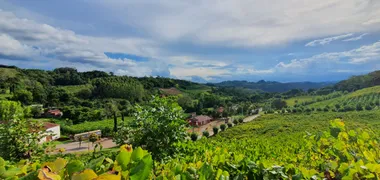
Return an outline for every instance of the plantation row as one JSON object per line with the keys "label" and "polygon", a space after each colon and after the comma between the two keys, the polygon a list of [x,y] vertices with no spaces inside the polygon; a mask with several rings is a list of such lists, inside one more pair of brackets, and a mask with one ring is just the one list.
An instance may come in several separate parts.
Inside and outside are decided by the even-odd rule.
{"label": "plantation row", "polygon": [[[79,156],[67,155],[44,163],[24,161],[14,164],[0,159],[0,178],[21,177],[28,179],[121,179],[244,179],[369,179],[380,178],[380,147],[378,135],[369,130],[346,128],[355,126],[365,128],[369,124],[378,130],[380,126],[378,122],[373,121],[372,117],[379,115],[379,112],[364,113],[348,113],[343,121],[339,119],[330,122],[329,129],[324,124],[329,123],[321,117],[311,121],[307,116],[293,115],[282,116],[274,115],[268,115],[255,123],[254,122],[241,125],[228,129],[215,137],[194,142],[183,142],[175,145],[180,152],[171,159],[165,162],[153,162],[151,155],[140,148],[133,150],[131,146],[121,146],[118,155],[98,152],[88,155]],[[323,117],[330,117],[338,115],[337,113],[326,113]],[[301,132],[300,127],[310,131],[314,133]],[[321,129],[325,129],[325,133],[315,133]],[[354,120],[359,117],[364,117],[361,119]]]}

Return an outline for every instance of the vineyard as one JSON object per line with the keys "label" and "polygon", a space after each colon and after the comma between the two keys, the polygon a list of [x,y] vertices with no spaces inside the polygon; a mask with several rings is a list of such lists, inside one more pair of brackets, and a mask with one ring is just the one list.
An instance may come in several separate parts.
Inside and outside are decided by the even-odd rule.
{"label": "vineyard", "polygon": [[[75,156],[70,155],[55,159],[45,163],[24,161],[14,164],[0,160],[0,177],[5,178],[15,176],[27,179],[127,179],[245,179],[363,179],[379,179],[380,166],[378,162],[380,158],[379,130],[380,122],[375,121],[380,114],[377,110],[368,112],[349,112],[344,114],[331,112],[318,115],[266,115],[255,121],[230,128],[214,137],[194,142],[183,142],[176,145],[181,153],[165,162],[154,162],[148,152],[138,148],[134,150],[129,146],[122,146],[118,155],[112,157],[108,154],[94,153],[91,159],[89,155]],[[327,120],[339,117],[344,119]]]}

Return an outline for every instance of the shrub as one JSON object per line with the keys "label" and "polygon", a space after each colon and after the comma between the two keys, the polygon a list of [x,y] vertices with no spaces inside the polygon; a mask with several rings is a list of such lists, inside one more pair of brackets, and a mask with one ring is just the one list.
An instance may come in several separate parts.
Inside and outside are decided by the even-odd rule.
{"label": "shrub", "polygon": [[224,124],[220,125],[221,132],[222,130],[223,132],[226,128],[226,125]]}
{"label": "shrub", "polygon": [[219,129],[217,127],[213,127],[214,136],[215,135],[218,133]]}
{"label": "shrub", "polygon": [[237,125],[239,123],[237,119],[234,119],[233,122],[233,124]]}
{"label": "shrub", "polygon": [[328,112],[329,110],[330,109],[326,106],[323,110],[323,111]]}
{"label": "shrub", "polygon": [[231,123],[229,123],[227,124],[230,129],[233,125],[232,123]]}
{"label": "shrub", "polygon": [[203,136],[208,138],[209,136],[209,132],[208,131],[204,131],[202,132]]}
{"label": "shrub", "polygon": [[238,121],[240,122],[238,123],[243,123],[244,119],[242,118],[241,117]]}
{"label": "shrub", "polygon": [[191,135],[190,136],[192,141],[196,141],[198,139],[198,135],[195,133],[191,133]]}
{"label": "shrub", "polygon": [[362,111],[363,109],[363,107],[359,104],[357,104],[356,107],[356,111]]}
{"label": "shrub", "polygon": [[367,110],[372,110],[372,107],[370,105],[366,105],[365,108]]}
{"label": "shrub", "polygon": [[322,109],[318,107],[316,110],[318,111],[322,111]]}
{"label": "shrub", "polygon": [[282,108],[281,113],[286,113],[285,109],[283,109]]}

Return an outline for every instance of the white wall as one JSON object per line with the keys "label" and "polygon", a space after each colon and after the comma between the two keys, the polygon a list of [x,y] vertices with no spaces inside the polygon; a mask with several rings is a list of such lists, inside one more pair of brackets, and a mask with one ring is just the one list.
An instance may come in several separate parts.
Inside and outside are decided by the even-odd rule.
{"label": "white wall", "polygon": [[[57,126],[50,128],[45,131],[50,134],[51,133],[53,134],[52,139],[53,140],[59,139],[60,137],[60,126]],[[40,142],[41,143],[42,143],[46,142],[47,138],[48,137],[45,137],[41,139]]]}

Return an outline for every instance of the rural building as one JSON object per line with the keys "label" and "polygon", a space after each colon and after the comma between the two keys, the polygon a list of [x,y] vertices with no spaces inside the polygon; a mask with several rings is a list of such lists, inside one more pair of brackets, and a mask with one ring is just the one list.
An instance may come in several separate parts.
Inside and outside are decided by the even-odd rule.
{"label": "rural building", "polygon": [[45,111],[45,115],[46,117],[55,118],[59,118],[63,116],[63,113],[58,109],[52,109],[48,110],[46,113]]}
{"label": "rural building", "polygon": [[198,126],[207,124],[211,122],[212,118],[208,116],[202,115],[198,115],[200,116],[193,116],[193,117],[189,119],[189,124],[194,126]]}
{"label": "rural building", "polygon": [[47,136],[40,140],[40,143],[47,142],[61,138],[60,137],[60,125],[48,122],[44,122],[44,131],[45,129],[46,133],[53,134],[48,136]]}

